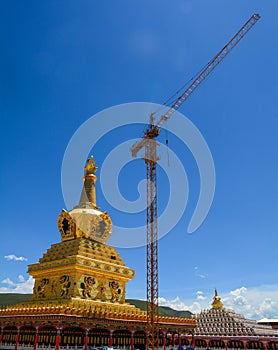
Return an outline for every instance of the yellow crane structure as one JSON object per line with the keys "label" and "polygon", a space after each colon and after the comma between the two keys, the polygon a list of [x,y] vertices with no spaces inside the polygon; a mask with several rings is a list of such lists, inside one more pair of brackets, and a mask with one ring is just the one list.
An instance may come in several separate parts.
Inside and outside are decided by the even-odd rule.
{"label": "yellow crane structure", "polygon": [[139,151],[144,148],[144,159],[146,166],[147,189],[146,193],[147,211],[146,220],[147,218],[147,238],[146,242],[147,248],[147,260],[146,264],[147,274],[147,315],[148,347],[153,350],[158,348],[159,331],[158,326],[158,238],[157,215],[157,191],[156,186],[157,182],[156,167],[158,159],[156,149],[158,144],[156,140],[159,134],[161,125],[168,121],[171,117],[217,66],[231,51],[247,33],[257,22],[260,18],[260,14],[253,14],[250,18],[239,30],[227,44],[217,54],[205,67],[197,76],[181,95],[173,102],[168,110],[161,116],[159,120],[155,123],[154,113],[151,114],[148,126],[144,133],[144,137],[131,147],[132,156],[136,157]]}

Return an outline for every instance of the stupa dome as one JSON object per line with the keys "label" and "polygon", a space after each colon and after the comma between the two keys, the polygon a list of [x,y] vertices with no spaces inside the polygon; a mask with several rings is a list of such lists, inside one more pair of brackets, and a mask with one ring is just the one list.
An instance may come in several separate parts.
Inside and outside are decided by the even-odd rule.
{"label": "stupa dome", "polygon": [[84,183],[79,203],[76,207],[69,212],[63,209],[58,219],[58,226],[63,240],[68,240],[83,237],[97,241],[102,243],[106,243],[112,231],[112,222],[107,212],[101,212],[100,208],[96,204],[96,194],[95,183],[97,180],[95,173],[97,169],[95,161],[93,157],[90,157],[86,162],[84,179]]}
{"label": "stupa dome", "polygon": [[112,222],[107,212],[102,212],[99,210],[91,208],[81,208],[77,207],[70,211],[69,213],[76,225],[76,228],[80,235],[84,236],[91,239],[105,243],[109,237],[112,231]]}

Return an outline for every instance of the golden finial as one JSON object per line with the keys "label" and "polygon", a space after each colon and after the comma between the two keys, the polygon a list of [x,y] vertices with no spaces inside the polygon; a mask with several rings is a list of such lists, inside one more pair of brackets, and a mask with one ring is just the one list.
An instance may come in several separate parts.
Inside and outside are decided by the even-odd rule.
{"label": "golden finial", "polygon": [[84,185],[82,191],[79,203],[79,206],[84,206],[88,205],[97,208],[96,203],[96,192],[95,183],[97,180],[95,173],[96,172],[98,168],[95,161],[93,156],[91,156],[86,162],[86,164],[84,168],[85,170],[85,174],[83,177],[84,181]]}
{"label": "golden finial", "polygon": [[98,169],[98,166],[97,168],[96,163],[93,156],[92,156],[87,160],[86,165],[84,168],[86,172],[86,174],[95,174]]}
{"label": "golden finial", "polygon": [[221,310],[223,309],[223,304],[221,300],[221,298],[218,294],[216,287],[215,289],[215,294],[213,298],[212,304],[210,305],[212,305],[212,309]]}

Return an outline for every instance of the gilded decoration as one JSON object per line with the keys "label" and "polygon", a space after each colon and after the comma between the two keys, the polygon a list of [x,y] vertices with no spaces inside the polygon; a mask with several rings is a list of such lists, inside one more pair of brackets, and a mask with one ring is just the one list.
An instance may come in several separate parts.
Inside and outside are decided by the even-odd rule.
{"label": "gilded decoration", "polygon": [[90,276],[83,276],[80,278],[79,291],[80,295],[83,299],[96,300],[106,302],[110,302],[115,303],[113,302],[123,303],[125,296],[125,290],[124,285],[115,280],[109,281],[103,278],[97,278]]}
{"label": "gilded decoration", "polygon": [[43,278],[35,282],[33,297],[33,299],[38,300],[49,300],[65,298],[69,295],[69,291],[71,286],[70,276],[66,275],[62,275],[62,276],[54,278]]}
{"label": "gilded decoration", "polygon": [[90,276],[85,276],[81,278],[83,280],[80,284],[80,293],[83,298],[92,299],[94,299],[98,292],[97,288],[98,284],[95,278],[94,278]]}
{"label": "gilded decoration", "polygon": [[112,221],[107,213],[103,213],[95,209],[89,208],[80,208],[77,206],[76,208],[69,212],[76,225],[76,237],[82,237],[94,240],[105,244],[110,235],[112,231]]}
{"label": "gilded decoration", "polygon": [[109,286],[111,293],[111,301],[113,302],[117,302],[121,299],[122,295],[122,290],[120,284],[116,281],[111,281],[113,282],[109,282]]}
{"label": "gilded decoration", "polygon": [[38,284],[36,290],[36,291],[38,298],[45,298],[49,283],[49,279],[45,278],[43,278]]}
{"label": "gilded decoration", "polygon": [[76,238],[76,234],[75,236],[76,230],[76,226],[71,216],[67,211],[63,209],[59,216],[57,221],[59,230],[61,234],[62,240],[68,240]]}
{"label": "gilded decoration", "polygon": [[60,295],[61,297],[66,296],[68,295],[69,289],[71,285],[70,276],[64,275],[59,278],[60,291]]}

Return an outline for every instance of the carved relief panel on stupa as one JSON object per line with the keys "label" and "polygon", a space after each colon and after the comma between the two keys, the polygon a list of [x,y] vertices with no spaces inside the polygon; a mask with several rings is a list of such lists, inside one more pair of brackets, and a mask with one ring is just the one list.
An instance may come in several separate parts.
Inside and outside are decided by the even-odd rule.
{"label": "carved relief panel on stupa", "polygon": [[57,299],[61,299],[69,297],[73,295],[73,291],[71,277],[67,275],[63,275],[58,277],[46,278],[36,279],[35,284],[33,290],[33,299],[41,300],[48,299],[46,300]]}
{"label": "carved relief panel on stupa", "polygon": [[83,276],[80,278],[79,289],[79,293],[81,298],[95,300],[124,303],[125,297],[125,288],[124,284],[119,282],[115,280],[109,280],[102,278],[97,278],[90,276]]}

